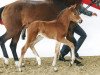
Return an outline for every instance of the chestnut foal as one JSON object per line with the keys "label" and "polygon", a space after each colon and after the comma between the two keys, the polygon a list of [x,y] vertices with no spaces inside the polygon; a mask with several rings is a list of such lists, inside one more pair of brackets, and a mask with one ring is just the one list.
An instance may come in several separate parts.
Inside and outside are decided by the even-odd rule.
{"label": "chestnut foal", "polygon": [[31,48],[36,57],[38,64],[39,65],[41,65],[41,60],[39,56],[34,47],[34,45],[38,42],[44,37],[46,37],[50,39],[55,39],[57,41],[56,44],[55,53],[52,65],[53,66],[55,71],[57,70],[56,63],[57,57],[59,53],[60,48],[60,44],[63,43],[67,45],[71,48],[71,66],[74,62],[75,58],[74,50],[75,48],[73,44],[73,43],[66,39],[65,38],[67,35],[69,25],[71,21],[78,23],[82,22],[82,20],[78,14],[75,9],[75,5],[72,6],[68,8],[66,8],[62,11],[60,13],[55,20],[49,21],[42,21],[40,20],[34,21],[28,26],[27,31],[27,41],[25,45],[23,46],[20,59],[19,62],[19,71],[21,71],[21,67],[22,61],[23,58],[25,53],[29,47]]}

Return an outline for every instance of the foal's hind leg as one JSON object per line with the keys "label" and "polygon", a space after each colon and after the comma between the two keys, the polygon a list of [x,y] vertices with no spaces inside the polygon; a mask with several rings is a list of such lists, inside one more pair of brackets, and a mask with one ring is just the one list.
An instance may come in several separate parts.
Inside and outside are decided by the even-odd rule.
{"label": "foal's hind leg", "polygon": [[15,65],[18,66],[18,60],[19,62],[18,56],[16,50],[16,48],[20,35],[21,32],[18,33],[20,34],[18,34],[12,38],[10,46],[13,56],[15,61]]}
{"label": "foal's hind leg", "polygon": [[19,60],[18,67],[19,71],[21,71],[21,69],[22,61],[27,50],[30,45],[31,44],[27,43],[22,47],[21,54],[21,56]]}
{"label": "foal's hind leg", "polygon": [[34,47],[34,45],[43,39],[43,36],[42,38],[39,34],[39,37],[38,35],[35,41],[34,41],[30,47],[32,50],[35,56],[39,66],[40,64],[41,66],[41,60],[37,52]]}
{"label": "foal's hind leg", "polygon": [[18,68],[20,72],[21,70],[22,61],[27,50],[31,45],[32,43],[36,38],[36,37],[29,36],[29,33],[28,35],[27,39],[28,38],[26,43],[23,47],[21,51],[21,56],[19,60],[19,63]]}

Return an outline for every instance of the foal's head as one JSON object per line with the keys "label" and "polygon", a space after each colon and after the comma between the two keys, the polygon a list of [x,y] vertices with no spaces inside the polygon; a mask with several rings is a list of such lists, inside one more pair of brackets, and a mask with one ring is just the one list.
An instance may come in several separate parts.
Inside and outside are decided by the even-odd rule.
{"label": "foal's head", "polygon": [[68,8],[69,16],[70,21],[71,21],[78,23],[82,23],[82,20],[77,10],[75,9],[76,5],[74,5]]}
{"label": "foal's head", "polygon": [[75,8],[77,6],[75,5],[70,6],[72,7],[66,8],[58,15],[58,17],[61,21],[62,19],[64,23],[65,22],[72,21],[78,23],[82,23],[82,20],[80,16],[79,15],[79,14]]}

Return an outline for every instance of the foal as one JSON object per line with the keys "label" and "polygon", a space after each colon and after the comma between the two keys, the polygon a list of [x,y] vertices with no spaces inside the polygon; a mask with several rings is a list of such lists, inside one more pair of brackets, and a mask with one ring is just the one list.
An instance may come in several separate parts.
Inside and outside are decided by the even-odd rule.
{"label": "foal", "polygon": [[63,43],[67,45],[71,48],[71,54],[72,52],[71,57],[71,64],[73,64],[75,59],[74,48],[75,50],[73,43],[72,44],[69,40],[65,39],[65,38],[67,34],[70,21],[71,21],[75,22],[80,23],[82,20],[78,14],[77,13],[75,9],[75,5],[74,5],[70,7],[65,9],[62,11],[61,12],[57,17],[55,20],[49,21],[39,21],[41,20],[34,21],[31,23],[27,29],[27,35],[28,33],[27,37],[27,41],[25,45],[23,46],[20,59],[19,62],[19,71],[21,71],[21,66],[22,60],[27,49],[30,47],[35,55],[39,66],[40,64],[41,66],[41,60],[34,47],[35,44],[41,40],[41,37],[46,37],[50,39],[55,39],[57,41],[55,51],[55,53],[52,65],[54,68],[54,70],[57,70],[56,65],[57,56],[59,53],[60,48],[60,44]]}

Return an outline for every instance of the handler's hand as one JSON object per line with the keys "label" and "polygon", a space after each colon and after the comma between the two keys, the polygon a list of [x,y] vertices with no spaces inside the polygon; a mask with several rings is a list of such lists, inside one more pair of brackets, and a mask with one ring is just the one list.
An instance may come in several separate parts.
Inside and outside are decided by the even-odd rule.
{"label": "handler's hand", "polygon": [[92,13],[92,16],[97,16],[97,14],[96,13]]}

